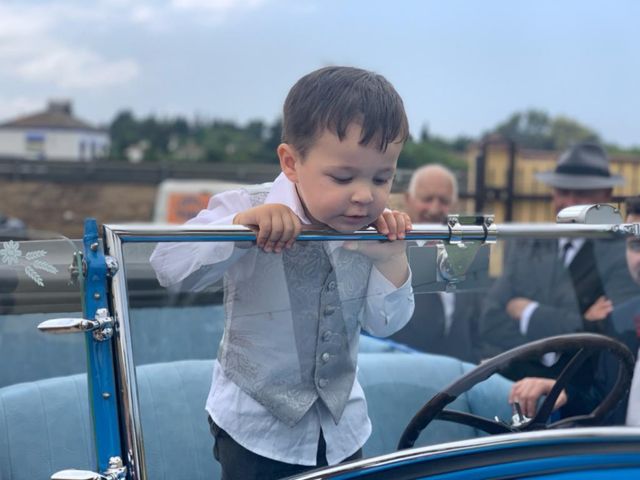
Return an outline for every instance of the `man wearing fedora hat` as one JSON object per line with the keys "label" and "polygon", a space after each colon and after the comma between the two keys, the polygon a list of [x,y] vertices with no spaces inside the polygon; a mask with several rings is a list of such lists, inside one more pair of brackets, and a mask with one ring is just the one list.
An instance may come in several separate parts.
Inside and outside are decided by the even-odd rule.
{"label": "man wearing fedora hat", "polygon": [[[637,355],[640,344],[640,297],[635,297],[617,306],[611,314],[611,329],[609,333],[627,346],[637,360],[628,397],[625,397],[605,415],[602,423],[611,424],[623,424],[640,426],[640,362]],[[574,385],[571,381],[561,393],[554,408],[560,409],[559,416],[563,418],[578,415],[587,415],[604,400],[616,382],[619,368],[618,360],[607,352],[600,355],[598,367],[594,374],[594,382],[585,389],[585,385]],[[555,379],[528,377],[515,383],[509,395],[510,403],[518,401],[524,414],[529,417],[533,417],[539,404],[540,397],[548,395],[555,384]],[[640,286],[640,237],[626,237],[626,263],[633,281]],[[626,223],[640,223],[640,197],[631,197],[626,200]]]}
{"label": "man wearing fedora hat", "polygon": [[[572,238],[550,239],[531,238],[515,240],[509,247],[505,262],[503,275],[492,286],[484,302],[480,323],[482,343],[480,350],[484,359],[519,345],[550,336],[581,331],[604,332],[613,306],[639,293],[626,268],[624,244],[623,240]],[[592,143],[581,143],[567,150],[559,157],[555,170],[539,173],[536,178],[552,187],[553,204],[556,213],[568,206],[611,202],[613,186],[623,183],[622,177],[610,174],[608,157],[599,145]],[[557,375],[564,364],[552,354],[542,359],[533,359],[512,366],[505,374],[515,380],[528,376],[549,377]],[[589,367],[585,367],[584,380],[589,381]]]}

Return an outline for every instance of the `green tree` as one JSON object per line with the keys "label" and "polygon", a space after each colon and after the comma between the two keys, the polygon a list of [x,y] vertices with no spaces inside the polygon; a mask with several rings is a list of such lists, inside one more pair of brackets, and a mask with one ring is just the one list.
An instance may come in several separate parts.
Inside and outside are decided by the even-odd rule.
{"label": "green tree", "polygon": [[137,127],[137,123],[131,111],[126,110],[118,113],[110,125],[109,130],[111,141],[111,145],[110,158],[116,160],[125,160],[125,148],[139,140],[140,136]]}
{"label": "green tree", "polygon": [[589,128],[584,126],[572,119],[562,116],[558,116],[553,120],[551,129],[552,131],[551,135],[553,139],[554,148],[557,150],[563,150],[578,142],[587,141],[591,141],[600,142],[599,135]]}
{"label": "green tree", "polygon": [[429,163],[440,163],[448,166],[453,169],[465,168],[466,164],[463,157],[460,153],[455,151],[443,141],[437,141],[415,142],[410,138],[406,143],[400,155],[398,162],[398,168],[414,169],[422,165]]}
{"label": "green tree", "polygon": [[520,147],[536,149],[561,150],[575,143],[588,140],[595,141],[600,141],[598,134],[588,127],[581,124],[576,120],[563,116],[553,118],[541,110],[532,109],[527,111],[514,113],[504,122],[495,127],[492,131],[512,140]]}

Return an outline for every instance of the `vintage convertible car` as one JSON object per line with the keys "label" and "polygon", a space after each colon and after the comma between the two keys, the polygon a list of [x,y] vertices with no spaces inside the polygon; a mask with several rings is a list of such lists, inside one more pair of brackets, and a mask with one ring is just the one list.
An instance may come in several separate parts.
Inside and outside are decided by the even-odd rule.
{"label": "vintage convertible car", "polygon": [[[253,250],[254,233],[240,226],[212,228],[103,225],[101,236],[94,220],[86,221],[83,241],[51,238],[5,240],[0,246],[0,480],[45,479],[219,479],[219,468],[211,453],[212,443],[204,409],[213,363],[224,326],[224,283],[219,280],[160,287],[148,259],[160,242],[233,243],[234,248]],[[536,478],[640,478],[640,428],[597,426],[628,392],[635,359],[622,343],[602,335],[578,333],[539,340],[500,354],[477,365],[448,356],[422,352],[397,342],[361,335],[358,378],[366,394],[374,431],[364,447],[364,460],[310,472],[299,479]],[[511,237],[614,237],[639,234],[638,225],[625,225],[587,207],[565,214],[581,223],[496,226],[490,217],[452,217],[448,225],[418,225],[409,235],[408,248],[422,249],[411,254],[415,291],[422,295],[438,295],[437,290],[488,288],[477,276],[478,250],[492,249],[491,259],[498,258],[501,241]],[[589,415],[559,420],[551,410],[561,387],[549,395],[533,418],[524,417],[507,402],[512,382],[499,374],[519,359],[537,357],[549,352],[575,354],[557,383],[562,387],[585,357],[604,350],[618,358],[619,374],[611,390]],[[383,238],[371,230],[347,235],[308,230],[299,237],[300,242],[378,241]],[[485,261],[479,270],[495,268]]]}

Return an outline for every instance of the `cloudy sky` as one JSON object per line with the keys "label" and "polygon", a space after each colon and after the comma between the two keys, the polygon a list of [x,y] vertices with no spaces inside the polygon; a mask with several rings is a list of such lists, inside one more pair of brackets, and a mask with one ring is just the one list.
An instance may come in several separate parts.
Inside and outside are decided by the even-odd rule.
{"label": "cloudy sky", "polygon": [[394,0],[0,0],[0,121],[41,109],[49,98],[71,98],[77,115],[97,123],[108,123],[121,109],[130,109],[138,116],[151,114],[230,119],[242,123],[254,118],[272,122],[279,114],[284,95],[299,76],[327,64],[348,64],[378,71],[392,81],[404,99],[414,134],[427,124],[432,133],[449,137],[480,134],[516,111],[536,106],[553,115],[568,115],[597,130],[607,140],[625,146],[640,145],[640,2],[633,0]]}

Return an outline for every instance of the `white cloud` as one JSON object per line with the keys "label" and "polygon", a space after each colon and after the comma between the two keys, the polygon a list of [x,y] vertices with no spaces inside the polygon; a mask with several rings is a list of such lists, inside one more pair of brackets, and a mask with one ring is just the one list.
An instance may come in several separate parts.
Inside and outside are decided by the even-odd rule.
{"label": "white cloud", "polygon": [[5,39],[24,38],[33,35],[38,35],[45,31],[51,24],[50,20],[42,16],[33,16],[22,13],[0,5],[0,39],[5,40]]}
{"label": "white cloud", "polygon": [[241,10],[252,9],[260,6],[265,3],[266,0],[172,0],[171,4],[175,7],[181,9],[206,10],[219,13],[225,13],[234,10]]}
{"label": "white cloud", "polygon": [[[277,0],[98,0],[88,3],[84,0],[49,0],[45,2],[4,2],[0,1],[0,88],[3,82],[20,83],[25,89],[46,91],[65,90],[87,90],[100,91],[117,86],[126,85],[143,75],[142,60],[125,51],[121,52],[106,51],[100,46],[91,46],[92,33],[96,32],[96,39],[114,29],[128,30],[133,38],[136,32],[162,34],[190,24],[199,27],[220,23],[235,15],[240,15]],[[27,101],[18,97],[11,109],[4,108],[6,114],[14,114],[21,104],[27,112],[42,101]]]}
{"label": "white cloud", "polygon": [[67,22],[89,17],[95,18],[96,12],[67,2],[53,2],[47,6],[25,5],[0,5],[0,71],[5,75],[36,83],[44,83],[61,87],[86,88],[104,88],[129,82],[141,72],[137,62],[130,58],[110,59],[84,46],[78,46],[59,40],[56,32],[68,26]]}
{"label": "white cloud", "polygon": [[268,0],[171,0],[170,7],[173,12],[179,13],[190,16],[193,22],[202,24],[215,25],[222,23],[232,16],[258,8],[265,4]]}
{"label": "white cloud", "polygon": [[124,60],[108,61],[93,52],[81,49],[73,49],[66,47],[57,47],[23,62],[16,67],[15,72],[25,80],[55,83],[62,87],[77,88],[93,88],[106,87],[119,84],[125,84],[134,79],[139,73],[139,67],[134,61],[126,59]]}

